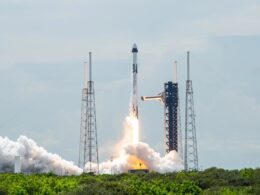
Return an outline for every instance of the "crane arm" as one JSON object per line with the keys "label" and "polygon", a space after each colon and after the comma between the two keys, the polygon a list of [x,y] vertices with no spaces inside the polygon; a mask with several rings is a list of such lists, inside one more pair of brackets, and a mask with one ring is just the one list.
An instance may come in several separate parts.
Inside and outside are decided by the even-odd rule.
{"label": "crane arm", "polygon": [[152,100],[157,100],[161,101],[162,100],[162,96],[141,96],[141,100],[143,101]]}

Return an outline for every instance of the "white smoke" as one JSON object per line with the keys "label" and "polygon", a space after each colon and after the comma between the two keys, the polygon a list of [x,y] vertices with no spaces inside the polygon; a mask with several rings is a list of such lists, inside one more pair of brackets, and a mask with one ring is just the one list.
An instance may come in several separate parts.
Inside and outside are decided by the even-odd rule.
{"label": "white smoke", "polygon": [[164,156],[165,157],[161,157],[159,153],[155,152],[149,145],[145,143],[139,142],[139,143],[134,145],[132,144],[126,145],[125,148],[126,154],[135,156],[139,159],[145,163],[148,168],[148,169],[162,173],[170,172],[179,171],[183,169],[183,164],[176,151],[172,151]]}
{"label": "white smoke", "polygon": [[[15,141],[10,140],[6,137],[0,137],[0,172],[14,172],[14,160],[15,156],[20,156],[22,165],[22,172],[29,173],[46,173],[50,172],[54,173],[58,175],[77,175],[82,173],[82,169],[73,164],[73,162],[67,161],[63,159],[58,155],[47,152],[43,147],[39,147],[33,140],[28,138],[25,136],[21,136]],[[170,172],[179,171],[183,169],[183,164],[177,153],[174,150],[162,157],[161,157],[159,153],[155,152],[147,143],[140,142],[136,144],[129,143],[122,146],[116,158],[100,163],[99,168],[101,174],[115,174],[127,172],[128,170],[133,168],[133,164],[132,157],[134,157],[144,164],[146,169],[147,168],[150,170],[162,173]],[[97,165],[93,163],[93,168],[96,169]],[[86,165],[86,171],[89,166],[89,162]]]}
{"label": "white smoke", "polygon": [[47,152],[44,148],[38,146],[33,140],[28,138],[25,136],[21,136],[15,141],[10,140],[6,137],[0,137],[0,172],[13,172],[14,168],[14,160],[15,156],[21,156],[21,162],[22,166],[21,168],[22,172],[31,173],[46,173],[50,172],[54,173],[58,175],[76,175],[82,173],[82,169],[74,165],[73,162],[67,161],[63,159],[58,155]]}
{"label": "white smoke", "polygon": [[[15,156],[21,156],[22,172],[29,173],[46,173],[51,172],[60,175],[76,175],[80,174],[84,171],[71,162],[63,159],[58,155],[47,152],[43,147],[39,147],[33,140],[28,138],[25,136],[20,136],[15,142],[5,137],[0,137],[0,172],[14,172],[14,160]],[[179,171],[183,169],[183,162],[176,151],[172,151],[163,157],[161,157],[159,153],[155,152],[148,144],[142,142],[132,143],[129,140],[129,131],[126,131],[123,139],[116,145],[117,157],[99,164],[99,173],[104,174],[113,174],[124,173],[131,169],[147,168],[151,171],[154,171],[162,173]],[[97,170],[97,164],[92,164],[92,169]],[[85,167],[87,172],[89,167],[89,166],[88,162]]]}
{"label": "white smoke", "polygon": [[[183,170],[183,163],[176,151],[172,151],[167,154],[162,158],[159,153],[155,152],[147,143],[140,142],[136,144],[128,144],[123,147],[118,157],[105,162],[100,163],[99,168],[99,172],[102,174],[109,174],[124,173],[128,171],[129,169],[133,169],[133,164],[132,157],[138,159],[135,163],[139,161],[143,164],[143,166],[151,171],[155,171],[160,173],[173,172]],[[97,168],[96,164],[92,164],[93,169]],[[86,165],[86,171],[89,166],[89,162]]]}

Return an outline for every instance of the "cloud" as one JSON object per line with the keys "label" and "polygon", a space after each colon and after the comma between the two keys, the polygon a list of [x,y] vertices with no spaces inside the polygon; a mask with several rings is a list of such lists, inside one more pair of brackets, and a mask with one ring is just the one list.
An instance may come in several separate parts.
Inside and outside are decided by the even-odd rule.
{"label": "cloud", "polygon": [[[166,154],[165,156],[161,157],[159,153],[155,152],[148,144],[140,142],[136,144],[127,144],[122,147],[120,151],[120,155],[108,161],[100,162],[99,167],[100,173],[104,174],[115,173],[125,173],[130,169],[134,169],[145,168],[151,170],[149,171],[154,171],[162,173],[172,172],[176,172],[184,169],[183,162],[179,157],[177,151],[172,151]],[[97,165],[93,163],[94,170],[97,170]],[[87,163],[85,168],[88,170],[90,164]]]}
{"label": "cloud", "polygon": [[224,14],[220,12],[222,14],[216,15],[212,15],[206,18],[200,19],[197,21],[195,21],[193,26],[198,28],[199,30],[205,34],[217,36],[241,36],[260,35],[260,5],[253,5],[255,6],[251,6],[241,7],[241,8],[234,11],[230,8],[229,12]]}

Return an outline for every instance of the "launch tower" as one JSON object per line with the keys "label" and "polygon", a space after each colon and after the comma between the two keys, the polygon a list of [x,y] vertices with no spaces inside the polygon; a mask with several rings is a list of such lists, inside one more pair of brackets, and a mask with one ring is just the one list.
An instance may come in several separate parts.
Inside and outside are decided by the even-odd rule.
{"label": "launch tower", "polygon": [[[78,165],[86,172],[90,172],[99,173],[99,167],[98,148],[97,133],[96,116],[95,103],[94,82],[92,79],[92,65],[91,52],[89,52],[89,67],[88,74],[89,72],[88,79],[86,74],[87,70],[86,63],[84,63],[84,87],[82,91],[82,97],[81,116],[80,137],[79,158]],[[98,166],[93,167],[94,164]],[[86,165],[87,162],[87,167]]]}
{"label": "launch tower", "polygon": [[184,163],[184,167],[186,171],[191,170],[198,170],[198,163],[197,144],[196,134],[195,119],[194,104],[193,95],[192,80],[190,80],[190,71],[189,56],[189,52],[187,52],[187,71],[186,92],[186,99],[185,120],[185,148]]}
{"label": "launch tower", "polygon": [[177,64],[175,61],[174,68],[174,82],[170,81],[166,83],[164,83],[164,91],[158,95],[156,96],[152,96],[148,97],[142,96],[141,99],[145,101],[146,100],[157,100],[161,101],[164,105],[164,122],[165,126],[166,152],[167,153],[173,150],[180,152],[180,156],[182,156],[182,143],[181,138],[180,119],[179,98],[178,86],[177,77]]}

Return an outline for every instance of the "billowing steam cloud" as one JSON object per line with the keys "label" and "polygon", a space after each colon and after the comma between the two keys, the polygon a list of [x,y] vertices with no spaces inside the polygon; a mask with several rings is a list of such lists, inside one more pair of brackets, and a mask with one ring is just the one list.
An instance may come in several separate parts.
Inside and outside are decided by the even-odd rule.
{"label": "billowing steam cloud", "polygon": [[[22,164],[22,172],[33,173],[43,173],[52,172],[58,175],[77,175],[82,173],[82,169],[74,165],[73,162],[66,161],[56,154],[49,153],[43,148],[38,146],[33,140],[28,138],[25,136],[20,136],[15,142],[5,137],[0,137],[0,172],[14,172],[14,160],[15,156],[20,156]],[[178,171],[183,169],[183,165],[181,160],[176,152],[172,151],[163,157],[161,157],[159,153],[155,152],[148,144],[140,142],[136,144],[129,143],[122,146],[117,157],[112,160],[100,163],[99,169],[101,174],[114,174],[127,172],[130,169],[141,169],[145,168],[162,173],[169,172]],[[88,168],[88,162],[85,167]],[[94,169],[97,166],[93,164]]]}
{"label": "billowing steam cloud", "polygon": [[17,141],[13,141],[5,137],[0,137],[0,172],[13,172],[14,168],[14,160],[15,156],[20,156],[22,165],[22,172],[33,173],[45,173],[50,172],[54,173],[58,175],[71,175],[79,174],[83,171],[71,162],[62,159],[59,155],[55,154],[49,153],[43,148],[38,146],[34,141],[30,139],[25,136],[20,136]]}
{"label": "billowing steam cloud", "polygon": [[[141,142],[136,142],[132,137],[137,136],[132,133],[136,121],[128,117],[127,117],[125,125],[125,132],[124,136],[121,140],[115,147],[118,156],[113,159],[100,163],[99,168],[99,173],[104,174],[114,174],[127,172],[130,169],[148,169],[152,171],[156,171],[161,173],[179,171],[183,169],[183,163],[176,151],[172,151],[163,157],[161,157],[159,153],[155,152],[148,144]],[[15,156],[20,156],[22,164],[22,172],[33,173],[44,173],[51,172],[60,175],[76,175],[81,173],[84,171],[72,163],[63,159],[58,155],[50,153],[43,148],[38,146],[33,140],[28,138],[25,136],[20,136],[15,142],[5,137],[0,137],[0,172],[14,172],[14,160]],[[97,165],[92,163],[92,168],[97,170]],[[89,163],[87,163],[85,167],[86,171],[88,171]]]}
{"label": "billowing steam cloud", "polygon": [[[104,162],[100,163],[99,167],[100,173],[113,174],[118,173],[122,173],[126,172],[130,169],[143,169],[145,168],[154,171],[162,173],[179,171],[183,169],[183,164],[177,153],[174,151],[172,151],[163,157],[161,157],[159,153],[155,152],[149,145],[145,143],[140,142],[136,144],[128,144],[123,147],[118,157],[109,161]],[[90,165],[86,164],[86,168]],[[97,165],[93,165],[94,168]]]}

